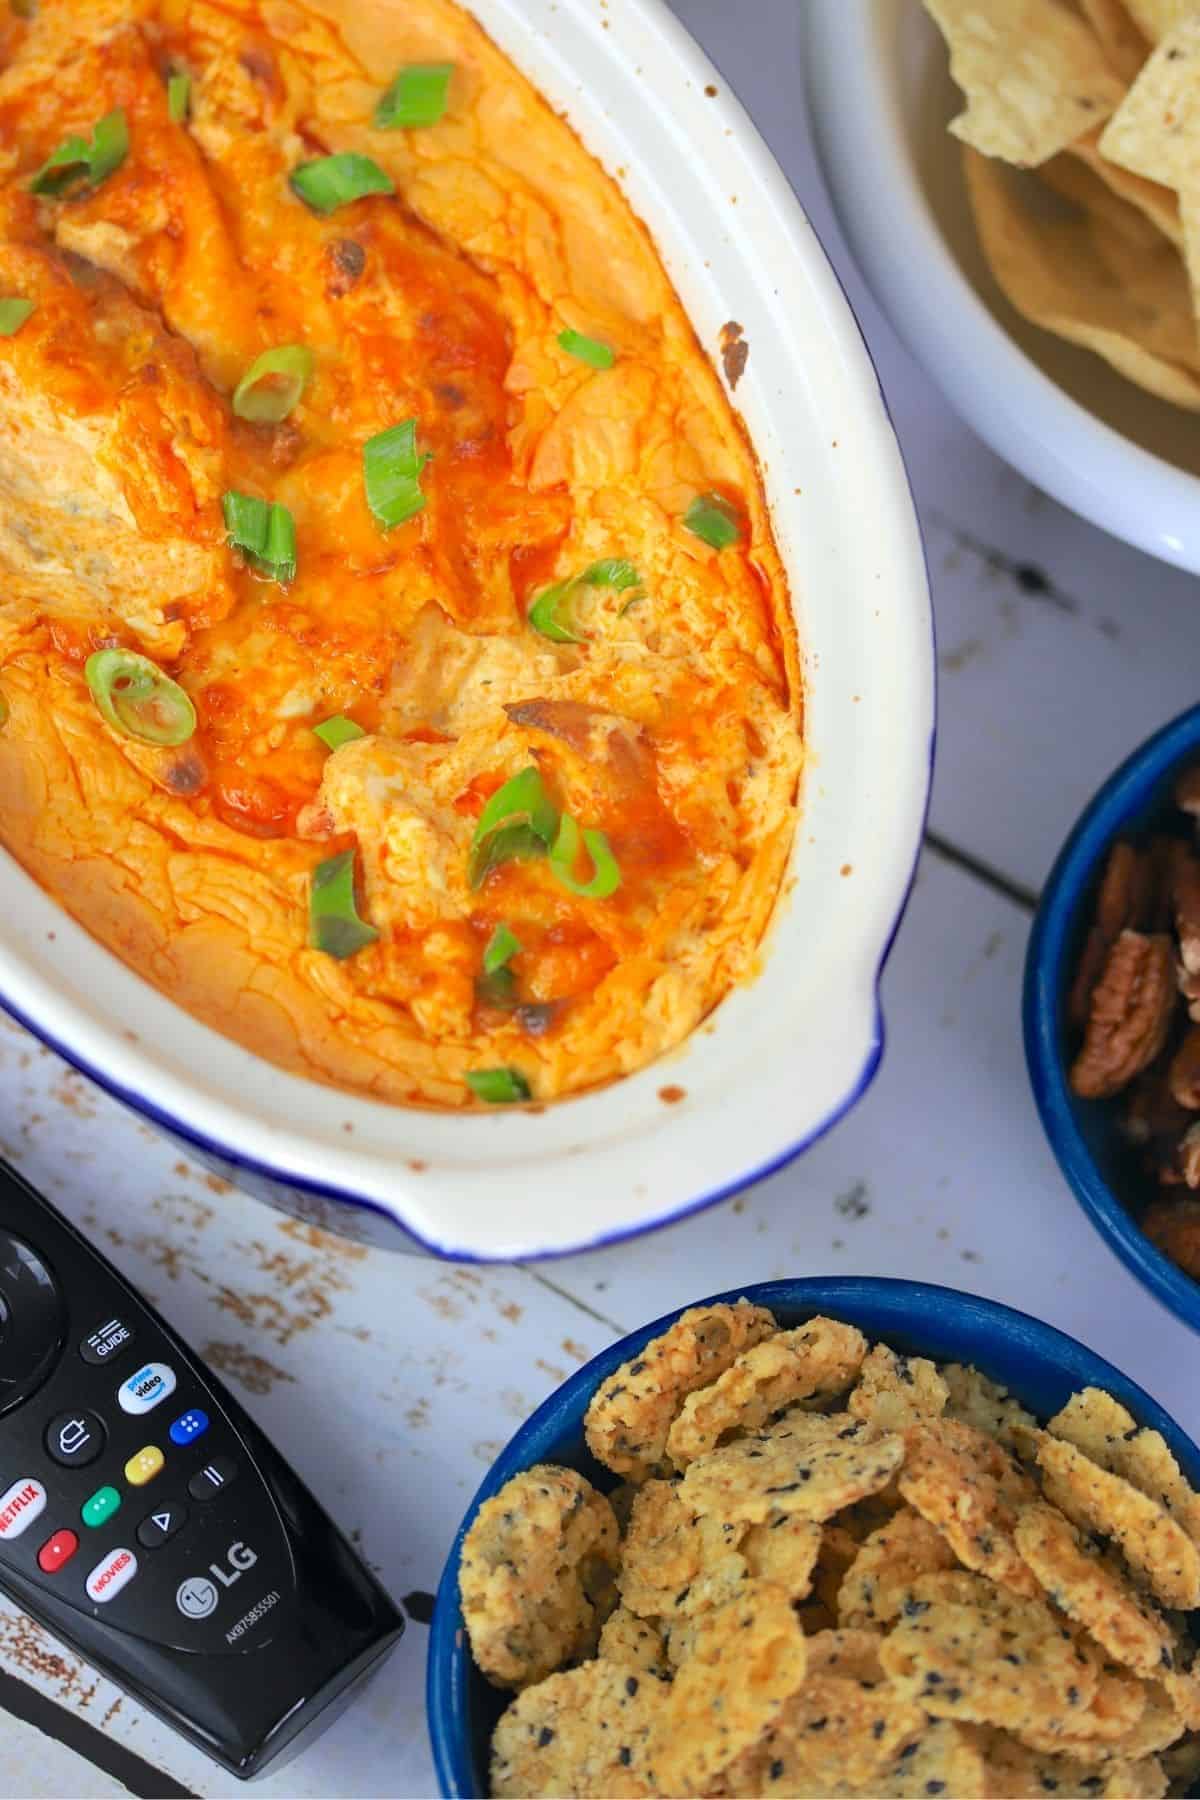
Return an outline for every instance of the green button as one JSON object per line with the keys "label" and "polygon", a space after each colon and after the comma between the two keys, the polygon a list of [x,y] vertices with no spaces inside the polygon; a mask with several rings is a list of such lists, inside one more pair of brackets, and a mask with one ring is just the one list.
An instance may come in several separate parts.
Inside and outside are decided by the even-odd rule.
{"label": "green button", "polygon": [[113,1486],[104,1486],[97,1490],[81,1507],[81,1517],[84,1525],[94,1528],[106,1523],[116,1512],[121,1504],[121,1495]]}

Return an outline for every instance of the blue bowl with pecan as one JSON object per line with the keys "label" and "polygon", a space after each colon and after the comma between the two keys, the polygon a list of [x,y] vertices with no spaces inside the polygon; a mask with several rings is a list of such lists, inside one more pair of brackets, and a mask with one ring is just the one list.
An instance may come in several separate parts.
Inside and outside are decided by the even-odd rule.
{"label": "blue bowl with pecan", "polygon": [[1200,811],[1200,706],[1164,727],[1130,756],[1101,788],[1072,831],[1045,885],[1027,951],[1024,996],[1024,1045],[1035,1098],[1051,1148],[1082,1207],[1119,1257],[1161,1302],[1192,1328],[1200,1329],[1200,856],[1196,847]]}

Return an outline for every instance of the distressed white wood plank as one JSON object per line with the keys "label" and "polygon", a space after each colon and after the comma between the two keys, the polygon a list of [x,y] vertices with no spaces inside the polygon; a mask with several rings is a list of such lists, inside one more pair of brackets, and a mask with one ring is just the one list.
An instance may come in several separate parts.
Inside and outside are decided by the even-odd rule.
{"label": "distressed white wood plank", "polygon": [[751,112],[791,180],[851,299],[876,362],[910,472],[928,548],[939,637],[941,688],[939,757],[931,821],[936,832],[1028,889],[1039,887],[1074,816],[1110,769],[1153,729],[1196,700],[1200,687],[1200,583],[1142,554],[1067,512],[999,460],[957,419],[932,383],[902,348],[857,271],[833,216],[816,160],[803,92],[801,0],[753,0],[750,6],[730,6],[727,0],[672,0],[676,12],[702,41]]}
{"label": "distressed white wood plank", "polygon": [[[361,1249],[282,1218],[186,1162],[179,1152],[6,1021],[0,1031],[0,1150],[77,1223],[225,1378],[397,1597],[433,1593],[454,1528],[477,1482],[511,1431],[568,1374],[612,1334],[523,1270],[470,1270]],[[321,1739],[281,1772],[258,1783],[265,1796],[425,1795],[434,1791],[422,1706],[426,1626],[411,1618],[405,1639],[375,1681]],[[11,1609],[0,1607],[0,1665],[58,1701],[200,1795],[228,1793],[229,1778]],[[32,1778],[24,1745],[0,1731],[0,1793],[64,1793],[57,1763],[43,1782]]]}
{"label": "distressed white wood plank", "polygon": [[24,1721],[5,1718],[3,1724],[3,1743],[0,1766],[5,1782],[4,1792],[12,1796],[51,1794],[77,1800],[127,1800],[129,1789],[97,1768],[86,1759]]}

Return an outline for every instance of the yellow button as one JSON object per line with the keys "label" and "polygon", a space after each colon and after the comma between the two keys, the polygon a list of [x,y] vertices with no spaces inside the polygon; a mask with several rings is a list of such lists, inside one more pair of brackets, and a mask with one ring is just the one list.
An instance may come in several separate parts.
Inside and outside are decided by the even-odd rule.
{"label": "yellow button", "polygon": [[126,1462],[124,1470],[125,1479],[132,1486],[144,1485],[154,1478],[164,1466],[163,1452],[156,1446],[150,1445],[140,1450]]}

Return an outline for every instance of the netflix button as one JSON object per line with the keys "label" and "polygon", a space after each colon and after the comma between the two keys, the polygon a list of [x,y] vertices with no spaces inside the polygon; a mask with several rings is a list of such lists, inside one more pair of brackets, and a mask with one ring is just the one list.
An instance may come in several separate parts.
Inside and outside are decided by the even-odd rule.
{"label": "netflix button", "polygon": [[17,1538],[32,1524],[45,1508],[47,1499],[46,1492],[41,1483],[32,1478],[20,1478],[0,1496],[0,1541],[8,1541]]}

